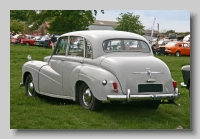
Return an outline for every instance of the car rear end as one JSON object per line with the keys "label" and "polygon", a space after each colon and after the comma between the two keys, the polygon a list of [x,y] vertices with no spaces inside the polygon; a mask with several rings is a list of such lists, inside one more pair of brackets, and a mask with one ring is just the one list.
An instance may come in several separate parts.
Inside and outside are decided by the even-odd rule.
{"label": "car rear end", "polygon": [[120,84],[116,84],[112,87],[116,89],[116,90],[121,89],[124,95],[118,95],[116,92],[116,95],[109,95],[107,96],[108,100],[129,101],[152,100],[175,100],[179,98],[178,87],[177,89],[177,84],[171,77],[170,71],[169,70],[166,64],[160,60],[152,56],[137,57],[124,55],[123,57],[119,56],[114,56],[114,55],[104,59],[101,63],[102,67],[113,73],[117,78]]}

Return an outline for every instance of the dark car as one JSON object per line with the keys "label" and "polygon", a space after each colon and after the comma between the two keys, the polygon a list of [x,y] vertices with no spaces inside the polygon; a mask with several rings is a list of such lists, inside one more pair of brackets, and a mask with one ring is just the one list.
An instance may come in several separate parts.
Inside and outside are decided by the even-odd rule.
{"label": "dark car", "polygon": [[155,53],[160,55],[161,54],[160,51],[160,47],[164,46],[169,42],[171,41],[169,40],[159,40],[158,43],[158,47],[155,47],[155,45],[153,50],[154,52]]}
{"label": "dark car", "polygon": [[189,91],[189,96],[190,94],[190,65],[186,65],[182,67],[181,70],[183,78],[183,82],[181,82],[181,87],[184,88],[188,89]]}

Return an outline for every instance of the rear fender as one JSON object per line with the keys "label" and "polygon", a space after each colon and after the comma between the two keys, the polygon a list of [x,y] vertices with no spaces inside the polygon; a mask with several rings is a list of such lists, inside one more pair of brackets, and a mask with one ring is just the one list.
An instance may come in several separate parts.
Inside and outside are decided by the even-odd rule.
{"label": "rear fender", "polygon": [[[117,94],[121,95],[123,94],[121,88],[121,87],[117,78],[110,72],[104,69],[100,68],[96,66],[94,66],[88,65],[90,66],[85,65],[83,67],[82,65],[79,75],[78,80],[81,81],[85,82],[90,88],[94,96],[99,100],[107,100],[107,95],[117,95]],[[113,88],[113,82],[116,82],[118,85],[118,92],[115,92]],[[107,83],[108,84],[104,85],[102,83],[105,79]]]}

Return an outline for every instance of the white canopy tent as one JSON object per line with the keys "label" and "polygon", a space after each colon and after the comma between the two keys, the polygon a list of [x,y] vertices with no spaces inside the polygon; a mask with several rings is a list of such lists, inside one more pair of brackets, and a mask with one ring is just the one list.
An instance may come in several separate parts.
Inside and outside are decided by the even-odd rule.
{"label": "white canopy tent", "polygon": [[183,42],[186,42],[190,41],[190,34],[188,35],[183,38]]}

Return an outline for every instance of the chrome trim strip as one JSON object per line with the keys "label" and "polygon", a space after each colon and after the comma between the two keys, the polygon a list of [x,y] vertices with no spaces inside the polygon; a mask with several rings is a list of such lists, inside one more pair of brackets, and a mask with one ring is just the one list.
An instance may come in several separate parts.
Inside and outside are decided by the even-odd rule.
{"label": "chrome trim strip", "polygon": [[180,95],[180,93],[178,93],[178,88],[176,88],[174,93],[172,94],[162,94],[146,95],[130,95],[130,89],[127,89],[127,95],[107,95],[107,100],[123,101],[127,100],[126,101],[142,100],[156,100],[167,99],[171,100],[175,99],[175,100],[179,99]]}
{"label": "chrome trim strip", "polygon": [[181,82],[181,86],[182,88],[186,88],[187,86],[187,85],[183,83],[185,82]]}

